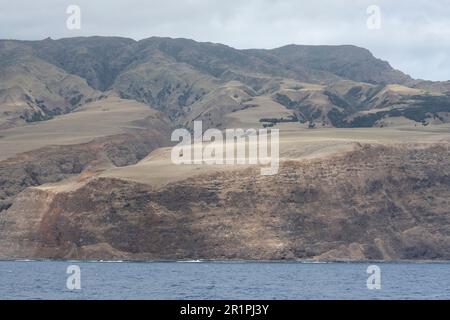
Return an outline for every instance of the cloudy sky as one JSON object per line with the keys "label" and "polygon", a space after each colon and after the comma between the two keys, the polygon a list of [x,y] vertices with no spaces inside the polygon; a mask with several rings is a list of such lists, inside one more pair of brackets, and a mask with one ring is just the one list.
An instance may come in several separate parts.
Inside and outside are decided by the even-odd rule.
{"label": "cloudy sky", "polygon": [[[96,35],[110,35],[130,37],[137,40],[153,36],[187,37],[199,41],[219,42],[238,48],[272,48],[288,44],[352,44],[368,48],[378,57],[388,61],[395,67],[417,78],[433,80],[450,80],[450,0],[253,0],[66,0],[42,0],[36,1],[14,0],[0,0],[0,38],[34,40],[49,37],[55,38]],[[65,26],[68,16],[66,12],[68,5],[78,5],[81,10],[81,30],[70,30]],[[367,21],[371,15],[367,13],[367,8],[372,5],[379,6],[381,13],[381,29],[368,28]]]}

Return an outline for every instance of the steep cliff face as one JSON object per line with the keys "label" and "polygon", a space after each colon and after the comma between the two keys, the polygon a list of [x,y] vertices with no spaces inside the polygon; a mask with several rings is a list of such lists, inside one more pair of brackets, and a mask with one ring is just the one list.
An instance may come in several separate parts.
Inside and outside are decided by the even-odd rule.
{"label": "steep cliff face", "polygon": [[2,152],[0,156],[0,212],[8,208],[17,194],[28,187],[41,185],[46,183],[59,181],[79,174],[87,169],[97,168],[119,167],[134,164],[146,156],[153,150],[168,144],[170,139],[171,125],[163,114],[143,105],[114,98],[110,98],[86,106],[75,113],[37,124],[31,127],[23,127],[3,132],[4,136],[0,136],[0,148]]}
{"label": "steep cliff face", "polygon": [[121,166],[133,164],[145,157],[149,152],[168,143],[168,139],[153,131],[149,130],[138,134],[124,134],[97,139],[89,143],[66,146],[57,146],[47,147],[0,162],[0,212],[10,206],[15,195],[30,186],[38,186],[45,183],[56,182],[79,174],[91,166]]}
{"label": "steep cliff face", "polygon": [[[351,46],[288,46],[272,50],[238,50],[221,44],[201,43],[185,39],[153,38],[137,41],[121,38],[94,37],[36,41],[0,40],[0,258],[153,259],[316,259],[320,260],[407,259],[449,259],[449,163],[450,101],[449,84],[414,80],[375,57],[367,50]],[[204,128],[279,128],[282,166],[278,175],[262,178],[257,167],[206,168],[174,166],[168,157],[172,129],[181,126],[191,128],[201,119]]]}
{"label": "steep cliff face", "polygon": [[398,146],[363,145],[357,150],[327,158],[310,160],[283,161],[279,174],[271,177],[260,176],[258,167],[204,174],[160,187],[129,181],[85,175],[65,183],[27,189],[16,198],[12,207],[0,214],[0,258],[124,259],[300,259],[331,260],[403,260],[450,259],[450,157],[449,145],[436,146],[404,145]]}

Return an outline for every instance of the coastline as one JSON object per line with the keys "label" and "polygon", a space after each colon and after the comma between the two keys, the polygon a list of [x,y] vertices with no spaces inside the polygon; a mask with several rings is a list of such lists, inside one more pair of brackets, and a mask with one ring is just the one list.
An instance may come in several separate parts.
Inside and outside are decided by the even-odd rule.
{"label": "coastline", "polygon": [[450,264],[450,260],[344,260],[323,261],[307,260],[163,260],[95,260],[50,259],[0,259],[0,263],[5,262],[46,262],[69,263],[138,263],[142,264],[149,263],[199,263],[230,264],[236,263],[237,264],[253,264],[257,263],[276,264]]}

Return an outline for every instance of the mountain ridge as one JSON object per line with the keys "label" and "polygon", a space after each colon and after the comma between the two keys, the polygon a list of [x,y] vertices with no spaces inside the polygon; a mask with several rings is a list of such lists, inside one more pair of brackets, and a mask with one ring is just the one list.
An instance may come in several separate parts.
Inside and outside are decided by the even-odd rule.
{"label": "mountain ridge", "polygon": [[[0,211],[0,259],[102,259],[106,260],[203,259],[254,259],[342,261],[383,260],[450,260],[450,228],[448,206],[450,179],[450,82],[430,82],[412,79],[364,49],[351,46],[288,46],[270,50],[239,50],[220,44],[196,42],[188,39],[151,38],[140,41],[117,37],[93,37],[29,42],[0,40]],[[204,128],[274,128],[279,129],[279,175],[261,177],[259,165],[175,165],[171,160],[171,133],[176,127],[192,128],[194,121],[202,121]]]}
{"label": "mountain ridge", "polygon": [[[53,89],[39,89],[31,93],[32,85],[26,83],[17,89],[10,83],[14,81],[5,77],[0,83],[3,95],[16,110],[2,115],[4,127],[34,121],[50,119],[55,115],[67,113],[88,102],[102,98],[109,91],[116,92],[122,98],[136,100],[163,112],[175,123],[182,124],[192,118],[191,113],[193,106],[197,110],[204,108],[199,119],[207,112],[204,98],[235,81],[255,93],[250,99],[260,96],[274,97],[277,103],[282,95],[283,106],[294,110],[296,119],[314,126],[378,126],[386,116],[409,116],[408,112],[398,111],[399,106],[424,105],[424,95],[443,95],[441,106],[429,114],[421,106],[420,116],[409,117],[410,120],[426,123],[437,120],[446,123],[450,109],[450,83],[427,82],[413,79],[400,71],[393,69],[388,62],[376,58],[366,49],[351,45],[323,46],[289,45],[273,49],[251,49],[239,50],[223,44],[196,41],[183,38],[152,37],[137,41],[129,38],[95,36],[32,41],[0,40],[0,71],[4,71],[9,63],[9,67],[28,67],[31,63],[42,65],[37,75],[31,68],[27,78],[38,77],[57,78],[57,72],[80,78],[86,85],[70,90],[64,89],[67,84],[56,90],[61,93],[59,100],[51,99]],[[360,90],[368,85],[388,89],[393,84],[404,86],[403,92],[390,92],[381,98],[384,102],[370,101],[370,94],[364,99],[360,97],[367,94]],[[354,81],[344,93],[326,88],[338,83],[351,84],[347,81]],[[397,110],[393,112],[383,113],[376,112],[380,105]],[[321,85],[323,89],[306,90],[304,85]],[[284,91],[296,88],[303,93],[286,95]],[[370,109],[376,110],[369,116],[359,112]],[[209,121],[211,126],[221,126],[220,121]],[[414,95],[407,88],[423,90]],[[220,117],[211,111],[211,119]],[[273,122],[265,125],[277,125],[276,117]],[[290,88],[285,86],[285,82],[293,83]],[[241,100],[237,107],[245,107]],[[347,104],[355,104],[349,109]],[[363,119],[355,122],[358,117]]]}

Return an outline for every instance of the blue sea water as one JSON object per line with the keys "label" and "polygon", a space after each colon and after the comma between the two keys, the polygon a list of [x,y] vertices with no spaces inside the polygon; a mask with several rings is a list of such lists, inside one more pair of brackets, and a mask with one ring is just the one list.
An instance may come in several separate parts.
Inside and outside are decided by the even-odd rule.
{"label": "blue sea water", "polygon": [[[385,263],[377,264],[381,269],[381,290],[371,290],[367,289],[367,269],[370,264],[362,263],[330,263],[324,264],[252,262],[213,262],[191,263],[186,262],[112,263],[90,262],[20,261],[0,261],[0,299],[227,299],[250,300],[266,299],[270,300],[323,299],[450,299],[450,264],[444,263],[431,264],[425,263]],[[70,290],[66,288],[67,268],[72,264],[80,267],[81,290]]]}

